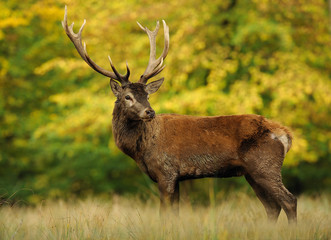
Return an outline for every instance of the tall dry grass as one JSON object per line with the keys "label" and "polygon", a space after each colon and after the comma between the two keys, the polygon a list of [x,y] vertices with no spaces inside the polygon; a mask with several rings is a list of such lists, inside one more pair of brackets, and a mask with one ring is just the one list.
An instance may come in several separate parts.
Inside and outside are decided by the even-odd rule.
{"label": "tall dry grass", "polygon": [[316,239],[331,239],[331,225],[330,196],[323,196],[315,198],[303,196],[298,199],[298,224],[294,226],[288,226],[285,214],[282,212],[276,225],[268,222],[262,205],[256,198],[238,193],[213,206],[194,206],[181,202],[180,218],[169,216],[161,219],[158,213],[158,204],[154,199],[146,203],[134,198],[129,199],[121,197],[115,197],[107,202],[101,200],[91,199],[69,203],[61,201],[55,202],[45,202],[36,207],[4,206],[0,207],[0,239],[34,239],[130,239],[215,239],[305,239],[309,240]]}

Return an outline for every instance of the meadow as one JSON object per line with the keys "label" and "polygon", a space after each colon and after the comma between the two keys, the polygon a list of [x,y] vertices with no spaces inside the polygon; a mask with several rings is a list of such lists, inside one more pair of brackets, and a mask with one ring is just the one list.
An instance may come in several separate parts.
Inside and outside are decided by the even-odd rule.
{"label": "meadow", "polygon": [[[256,0],[229,1],[181,0],[157,1],[153,0],[133,1],[31,0],[27,1],[7,0],[0,2],[1,15],[0,20],[0,240],[77,239],[193,239],[241,240],[246,239],[293,239],[322,240],[331,239],[331,184],[331,80],[330,1],[322,0],[288,1]],[[170,50],[165,62],[167,66],[161,74],[165,81],[159,91],[150,98],[151,107],[158,113],[171,113],[201,116],[245,114],[260,114],[290,128],[294,136],[293,145],[284,162],[282,173],[284,183],[289,190],[301,195],[298,200],[298,224],[289,227],[283,210],[276,225],[269,223],[262,205],[250,190],[243,193],[237,191],[249,187],[245,180],[236,182],[198,181],[189,186],[193,195],[181,199],[179,217],[159,217],[159,203],[153,182],[143,175],[132,159],[122,154],[116,146],[112,132],[112,109],[116,100],[109,87],[109,80],[91,70],[81,58],[62,28],[64,5],[68,5],[68,23],[75,22],[75,33],[86,18],[87,24],[82,35],[91,58],[102,67],[110,70],[107,55],[111,56],[119,72],[124,73],[126,60],[132,71],[130,81],[136,82],[147,66],[149,53],[149,42],[145,33],[138,28],[137,21],[153,30],[157,19],[165,19],[170,29]],[[163,48],[162,29],[157,38],[157,51],[160,55]],[[218,189],[232,192],[219,194]]]}
{"label": "meadow", "polygon": [[0,239],[4,240],[9,239],[95,239],[196,239],[218,239],[222,240],[241,239],[304,239],[311,240],[315,239],[326,240],[331,238],[331,197],[326,195],[315,197],[301,196],[298,200],[298,225],[288,225],[286,217],[283,210],[277,223],[273,224],[268,222],[262,205],[255,197],[242,193],[234,193],[218,203],[207,206],[199,204],[190,204],[181,200],[179,217],[169,216],[163,218],[159,217],[157,198],[153,197],[147,202],[132,197],[128,198],[115,196],[108,201],[93,198],[68,202],[61,201],[51,202],[45,201],[34,207],[23,206],[21,202],[12,206],[4,204],[0,209]]}

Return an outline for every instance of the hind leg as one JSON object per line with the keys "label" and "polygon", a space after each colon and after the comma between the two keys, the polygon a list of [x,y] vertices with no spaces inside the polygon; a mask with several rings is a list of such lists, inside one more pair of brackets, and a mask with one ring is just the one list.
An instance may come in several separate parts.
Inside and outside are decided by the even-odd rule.
{"label": "hind leg", "polygon": [[245,162],[245,168],[246,172],[249,177],[245,177],[251,185],[266,208],[268,216],[272,217],[274,215],[279,214],[277,205],[281,207],[285,212],[289,222],[296,222],[297,216],[297,200],[285,187],[282,182],[281,169],[284,158],[284,145],[278,140],[271,139],[268,135],[264,135],[256,144],[256,146],[248,150],[243,157],[243,161]]}
{"label": "hind leg", "polygon": [[281,180],[280,176],[275,178],[271,175],[265,175],[257,174],[260,176],[256,177],[252,176],[253,179],[256,184],[260,187],[262,192],[266,192],[265,193],[268,197],[269,195],[269,199],[273,199],[269,202],[276,202],[285,212],[287,216],[289,223],[295,223],[297,220],[297,199],[286,189]]}
{"label": "hind leg", "polygon": [[272,197],[271,195],[255,182],[251,176],[247,174],[245,177],[247,181],[251,186],[259,199],[264,206],[269,220],[273,222],[276,222],[280,213],[281,209],[281,207]]}
{"label": "hind leg", "polygon": [[297,221],[297,200],[295,196],[288,191],[285,187],[281,181],[278,187],[279,187],[282,194],[278,199],[287,216],[289,223],[296,223]]}

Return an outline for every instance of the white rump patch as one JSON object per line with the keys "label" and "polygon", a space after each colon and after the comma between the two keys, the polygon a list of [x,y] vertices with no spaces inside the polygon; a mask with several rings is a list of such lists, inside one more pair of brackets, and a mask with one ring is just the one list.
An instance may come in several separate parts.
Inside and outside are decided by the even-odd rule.
{"label": "white rump patch", "polygon": [[281,135],[277,136],[275,133],[271,133],[270,136],[273,139],[278,139],[283,144],[284,148],[284,157],[285,155],[289,149],[289,144],[287,135]]}
{"label": "white rump patch", "polygon": [[273,133],[272,132],[270,136],[272,139],[276,139],[277,138],[275,134]]}
{"label": "white rump patch", "polygon": [[286,135],[282,135],[279,137],[278,138],[282,143],[284,146],[284,156],[286,154],[288,150],[288,144],[289,146],[288,141],[288,139]]}

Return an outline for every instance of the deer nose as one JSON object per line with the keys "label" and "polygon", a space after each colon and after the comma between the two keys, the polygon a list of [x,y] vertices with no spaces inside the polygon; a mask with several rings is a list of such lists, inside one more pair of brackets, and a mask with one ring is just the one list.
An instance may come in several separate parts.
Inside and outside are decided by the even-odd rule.
{"label": "deer nose", "polygon": [[151,118],[154,118],[155,116],[155,111],[152,109],[148,109],[144,112]]}

